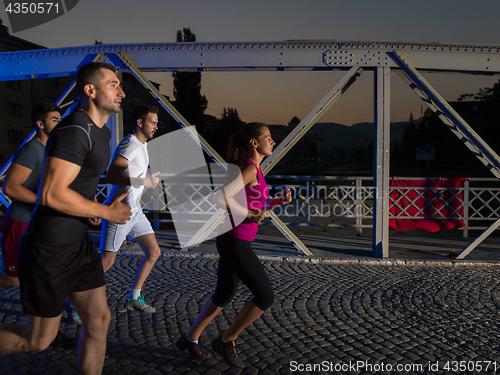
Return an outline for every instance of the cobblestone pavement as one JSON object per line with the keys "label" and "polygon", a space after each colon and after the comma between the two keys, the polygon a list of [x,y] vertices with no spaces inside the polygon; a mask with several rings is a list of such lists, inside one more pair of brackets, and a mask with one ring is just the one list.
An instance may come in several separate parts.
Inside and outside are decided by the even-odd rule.
{"label": "cobblestone pavement", "polygon": [[[217,256],[213,254],[171,253],[162,254],[145,285],[143,295],[158,311],[150,315],[125,311],[123,304],[141,257],[132,252],[117,257],[116,263],[107,275],[109,303],[112,312],[104,374],[208,374],[453,374],[494,373],[500,365],[500,285],[498,264],[463,265],[455,264],[435,265],[358,263],[334,264],[267,260],[263,261],[274,287],[275,301],[272,307],[242,333],[237,341],[237,347],[246,366],[243,370],[228,367],[217,354],[201,363],[175,348],[174,342],[194,321],[203,303],[213,293],[216,277]],[[0,356],[0,374],[76,374],[76,348],[60,349],[52,348],[40,353]],[[201,337],[201,344],[208,349],[211,340],[228,326],[250,295],[245,287],[241,287],[241,292],[209,326]],[[23,323],[27,320],[20,310],[19,289],[0,289],[0,323]],[[66,322],[64,312],[61,328],[67,335],[77,336],[79,328]]]}

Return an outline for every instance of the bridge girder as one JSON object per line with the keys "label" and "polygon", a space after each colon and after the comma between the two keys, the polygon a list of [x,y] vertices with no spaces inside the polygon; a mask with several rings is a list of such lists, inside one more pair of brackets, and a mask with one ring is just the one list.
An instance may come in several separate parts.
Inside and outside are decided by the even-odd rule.
{"label": "bridge girder", "polygon": [[[388,241],[388,195],[389,167],[390,124],[389,111],[390,105],[389,74],[394,69],[426,103],[443,118],[452,131],[472,150],[488,150],[476,154],[496,176],[500,177],[500,160],[457,114],[450,111],[445,100],[434,92],[432,88],[421,76],[420,72],[462,73],[478,75],[500,75],[500,46],[494,45],[447,44],[435,43],[359,41],[300,40],[282,42],[164,43],[98,45],[0,53],[0,81],[70,76],[75,76],[79,67],[86,63],[97,59],[112,63],[124,72],[132,73],[152,94],[180,125],[189,130],[190,125],[154,88],[142,74],[147,72],[212,71],[346,71],[344,77],[294,130],[283,143],[283,148],[265,160],[264,166],[266,174],[277,162],[319,119],[324,112],[340,97],[363,71],[374,71],[376,90],[374,108],[375,119],[374,137],[377,150],[374,162],[374,205],[376,214],[374,218],[373,249],[376,256],[384,258],[389,256]],[[277,216],[271,213],[271,220],[296,248],[308,255],[312,254]],[[500,219],[467,248],[468,253],[500,225]],[[203,150],[220,163],[219,156],[213,154],[210,146],[206,144]],[[5,173],[9,161],[0,173],[0,179]],[[8,203],[0,191],[1,202]],[[193,238],[192,244],[196,244],[197,239]]]}

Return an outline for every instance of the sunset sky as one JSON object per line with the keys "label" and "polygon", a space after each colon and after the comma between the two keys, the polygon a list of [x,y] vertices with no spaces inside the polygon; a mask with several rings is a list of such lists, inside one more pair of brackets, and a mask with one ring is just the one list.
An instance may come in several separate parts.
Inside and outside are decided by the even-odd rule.
{"label": "sunset sky", "polygon": [[[13,35],[50,48],[91,45],[97,40],[106,44],[121,43],[135,43],[174,42],[177,30],[189,27],[199,42],[272,42],[301,39],[346,40],[357,41],[406,41],[500,45],[500,2],[496,0],[422,0],[418,1],[394,0],[266,0],[240,1],[236,0],[188,1],[154,0],[133,1],[129,0],[81,0],[74,9],[57,19],[36,27]],[[202,74],[202,92],[208,99],[208,113],[219,117],[224,107],[236,108],[243,120],[285,124],[294,116],[302,119],[335,84],[343,74],[338,72],[253,72],[233,73],[207,72]],[[321,122],[336,122],[348,125],[359,122],[373,122],[373,74],[366,71],[355,84],[322,118]],[[428,74],[424,75],[447,100],[455,100],[463,93],[473,93],[497,81],[499,77],[486,77]],[[391,76],[391,121],[406,121],[412,112],[415,119],[420,116],[423,102],[395,75]],[[173,97],[171,77],[169,73],[154,73],[150,78],[162,84],[161,93]],[[4,8],[0,8],[0,16],[5,26],[10,26]]]}

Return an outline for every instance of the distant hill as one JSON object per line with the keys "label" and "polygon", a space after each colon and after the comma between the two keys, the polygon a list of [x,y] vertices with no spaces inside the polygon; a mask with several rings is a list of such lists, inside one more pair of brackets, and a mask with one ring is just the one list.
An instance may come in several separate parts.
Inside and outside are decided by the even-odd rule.
{"label": "distant hill", "polygon": [[[348,126],[336,123],[317,123],[310,129],[309,134],[316,133],[323,135],[326,145],[333,148],[338,148],[342,147],[347,150],[347,149],[355,147],[359,144],[363,144],[370,143],[373,136],[373,123],[364,122],[351,125],[353,126]],[[403,122],[397,122],[391,123],[391,129],[399,129],[409,124],[408,120]]]}

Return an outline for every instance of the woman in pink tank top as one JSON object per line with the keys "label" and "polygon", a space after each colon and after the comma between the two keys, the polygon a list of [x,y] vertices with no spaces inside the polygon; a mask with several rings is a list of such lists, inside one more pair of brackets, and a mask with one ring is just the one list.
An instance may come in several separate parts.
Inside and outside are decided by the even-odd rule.
{"label": "woman in pink tank top", "polygon": [[257,232],[258,225],[266,216],[266,211],[280,205],[289,203],[291,199],[290,191],[286,190],[281,197],[266,202],[269,193],[260,164],[265,157],[271,155],[275,144],[266,125],[258,123],[251,123],[244,126],[240,132],[232,135],[227,152],[227,161],[240,167],[247,201],[247,207],[236,204],[232,197],[238,192],[225,191],[233,214],[246,218],[243,222],[231,229],[231,218],[225,221],[227,232],[217,237],[216,242],[218,252],[220,256],[218,268],[216,289],[213,295],[208,299],[193,326],[175,344],[181,350],[187,349],[196,359],[208,359],[212,354],[199,346],[198,339],[204,329],[233,298],[241,280],[251,291],[254,297],[245,304],[229,328],[212,341],[212,349],[232,366],[241,368],[245,366],[237,355],[234,342],[240,333],[250,324],[262,315],[265,310],[270,307],[274,299],[273,290],[266,271],[251,246]]}

